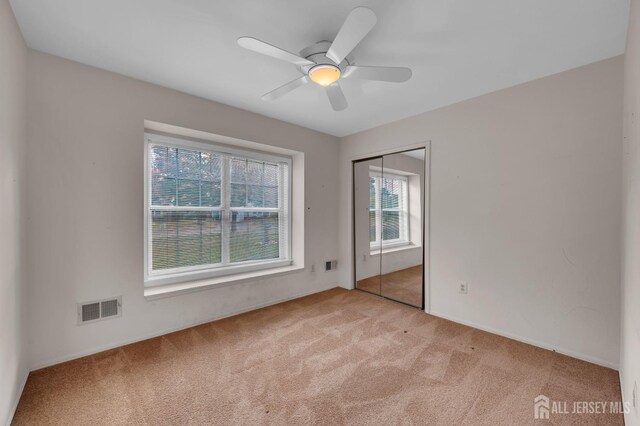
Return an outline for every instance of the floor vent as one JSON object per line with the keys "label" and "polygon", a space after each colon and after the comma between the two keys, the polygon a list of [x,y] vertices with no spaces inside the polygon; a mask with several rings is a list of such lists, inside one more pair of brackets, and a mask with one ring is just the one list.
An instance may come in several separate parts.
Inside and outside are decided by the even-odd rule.
{"label": "floor vent", "polygon": [[117,317],[121,316],[122,305],[121,302],[121,297],[82,303],[78,303],[78,324],[80,325],[105,319]]}

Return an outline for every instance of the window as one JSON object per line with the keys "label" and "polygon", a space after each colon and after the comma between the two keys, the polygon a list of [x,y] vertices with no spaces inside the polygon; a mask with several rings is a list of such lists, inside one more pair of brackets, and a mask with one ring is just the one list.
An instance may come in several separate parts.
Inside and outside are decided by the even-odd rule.
{"label": "window", "polygon": [[372,249],[387,248],[409,244],[408,177],[370,171],[370,201],[369,205],[370,229],[370,243]]}
{"label": "window", "polygon": [[147,285],[152,285],[245,272],[292,264],[289,249],[290,224],[289,205],[290,159],[266,154],[231,149],[155,135],[146,134],[146,240],[145,249]]}

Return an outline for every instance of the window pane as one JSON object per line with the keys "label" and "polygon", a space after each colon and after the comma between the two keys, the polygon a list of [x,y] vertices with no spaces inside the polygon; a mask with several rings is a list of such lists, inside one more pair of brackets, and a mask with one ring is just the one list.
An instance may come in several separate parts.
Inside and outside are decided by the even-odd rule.
{"label": "window pane", "polygon": [[249,160],[231,159],[231,207],[248,207],[257,208],[261,207],[278,208],[278,187],[279,183],[278,178],[279,174],[278,169],[278,165]]}
{"label": "window pane", "polygon": [[375,177],[370,177],[370,191],[369,206],[370,210],[376,209],[375,208],[375,197],[376,191],[375,187],[376,179]]}
{"label": "window pane", "polygon": [[192,151],[183,149],[178,149],[178,172],[179,178],[188,179],[196,179],[196,180],[200,178],[200,153],[196,151]]}
{"label": "window pane", "polygon": [[177,173],[177,149],[167,147],[152,145],[151,155],[152,169],[152,173],[154,176],[159,175],[161,176],[176,177]]}
{"label": "window pane", "polygon": [[[148,248],[149,269],[153,272],[172,274],[176,268],[185,270],[223,268],[227,265],[247,261],[266,261],[283,258],[289,258],[288,243],[289,223],[280,223],[288,217],[289,174],[286,162],[276,164],[240,155],[235,157],[225,153],[203,152],[194,147],[177,148],[155,145],[152,141],[149,145],[149,157],[148,172],[150,232]],[[279,209],[283,211],[267,212],[263,209]],[[218,211],[202,211],[208,207]],[[230,235],[221,238],[227,230]]]}
{"label": "window pane", "polygon": [[396,211],[382,211],[382,240],[392,240],[400,238],[400,213]]}
{"label": "window pane", "polygon": [[221,262],[221,212],[171,212],[152,210],[152,267],[154,271],[159,270],[199,265],[214,264]]}
{"label": "window pane", "polygon": [[232,183],[239,183],[246,184],[246,168],[247,164],[246,160],[239,159],[233,158],[230,163],[231,163],[231,171],[230,175]]}
{"label": "window pane", "polygon": [[278,187],[279,183],[278,174],[278,166],[274,164],[268,164],[264,164],[263,190],[264,192],[264,207],[273,208],[278,208]]}
{"label": "window pane", "polygon": [[251,185],[262,185],[263,181],[264,165],[262,162],[248,161],[247,164],[247,183]]}
{"label": "window pane", "polygon": [[231,183],[230,186],[231,186],[230,203],[232,207],[246,207],[246,184],[241,184]]}
{"label": "window pane", "polygon": [[381,180],[382,187],[381,190],[381,205],[383,209],[388,208],[400,208],[400,197],[402,193],[402,187],[403,181],[394,179],[389,179],[385,178]]}
{"label": "window pane", "polygon": [[201,179],[207,181],[221,181],[221,176],[222,160],[219,155],[208,153],[201,153]]}
{"label": "window pane", "polygon": [[209,207],[217,207],[221,206],[221,185],[222,163],[222,158],[218,155],[207,153],[201,153],[201,172],[200,193],[200,206]]}
{"label": "window pane", "polygon": [[200,194],[199,181],[195,180],[178,179],[178,206],[200,206]]}
{"label": "window pane", "polygon": [[247,185],[247,207],[264,207],[263,198],[263,187],[255,185]]}
{"label": "window pane", "polygon": [[231,212],[231,219],[230,246],[230,262],[236,262],[267,259],[275,259],[279,258],[279,226],[278,213],[274,212]]}
{"label": "window pane", "polygon": [[221,178],[222,158],[218,155],[190,150],[163,147],[153,145],[151,149],[152,172],[152,204],[164,206],[202,206],[217,207],[221,205]]}
{"label": "window pane", "polygon": [[219,181],[213,182],[202,181],[200,184],[201,186],[201,206],[208,207],[216,207],[221,205],[221,184]]}
{"label": "window pane", "polygon": [[247,161],[233,158],[230,162],[231,193],[230,202],[232,207],[246,207],[247,203],[246,196],[246,185],[247,165]]}
{"label": "window pane", "polygon": [[376,241],[376,216],[375,211],[370,211],[369,214],[369,218],[370,224],[369,229],[370,227],[370,242],[372,242]]}
{"label": "window pane", "polygon": [[160,176],[153,176],[152,183],[152,205],[171,206],[176,206],[176,195],[177,191],[176,184],[177,180],[175,178]]}
{"label": "window pane", "polygon": [[264,164],[264,186],[277,187],[278,183],[278,166],[274,164]]}
{"label": "window pane", "polygon": [[151,152],[152,196],[152,203],[156,205],[166,205],[164,206],[176,205],[176,198],[177,190],[176,186],[177,182],[176,178],[177,174],[177,150],[173,148],[158,146],[152,146]]}
{"label": "window pane", "polygon": [[274,187],[264,186],[264,207],[271,208],[278,208],[278,188]]}

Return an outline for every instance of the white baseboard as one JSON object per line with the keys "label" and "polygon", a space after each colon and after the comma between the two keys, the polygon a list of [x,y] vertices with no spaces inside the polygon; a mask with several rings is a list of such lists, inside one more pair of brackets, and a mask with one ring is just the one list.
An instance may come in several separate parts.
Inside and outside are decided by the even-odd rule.
{"label": "white baseboard", "polygon": [[632,398],[625,398],[625,383],[623,378],[624,374],[621,368],[619,371],[619,377],[621,393],[621,398],[623,402],[628,402],[631,409],[629,413],[624,414],[625,425],[640,425],[639,414],[637,409],[634,409],[633,404]]}
{"label": "white baseboard", "polygon": [[19,386],[19,390],[15,396],[12,408],[9,412],[9,417],[8,417],[6,426],[10,426],[12,422],[14,417],[20,400],[26,384],[29,374],[28,370],[24,375]]}
{"label": "white baseboard", "polygon": [[274,299],[247,307],[239,310],[231,311],[215,315],[202,320],[177,327],[167,329],[154,333],[131,339],[127,339],[116,343],[97,347],[37,363],[30,369],[33,371],[76,359],[91,355],[130,344],[150,339],[210,322],[229,317],[276,304],[328,290],[334,288],[339,287],[336,283],[310,291],[298,293],[287,297]]}
{"label": "white baseboard", "polygon": [[434,311],[432,311],[428,314],[438,317],[481,330],[494,334],[552,351],[588,362],[616,370],[618,370],[619,366],[618,364],[567,349],[549,344],[544,342],[538,341],[490,327],[464,320]]}

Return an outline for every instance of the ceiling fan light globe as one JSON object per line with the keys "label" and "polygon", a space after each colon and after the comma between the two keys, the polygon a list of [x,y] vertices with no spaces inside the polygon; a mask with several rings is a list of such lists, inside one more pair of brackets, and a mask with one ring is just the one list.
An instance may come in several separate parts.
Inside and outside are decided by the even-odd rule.
{"label": "ceiling fan light globe", "polygon": [[321,86],[325,87],[337,81],[341,76],[341,72],[339,68],[335,66],[331,65],[317,65],[310,69],[308,75],[311,81]]}

